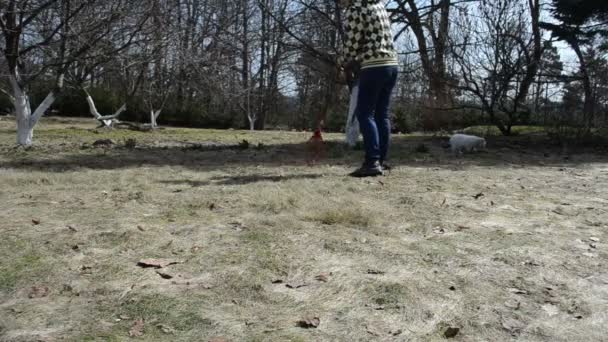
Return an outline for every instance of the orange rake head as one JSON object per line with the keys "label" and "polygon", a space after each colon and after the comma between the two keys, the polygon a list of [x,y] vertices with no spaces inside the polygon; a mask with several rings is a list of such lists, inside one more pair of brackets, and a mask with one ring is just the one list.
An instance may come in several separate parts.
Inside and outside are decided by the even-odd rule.
{"label": "orange rake head", "polygon": [[308,140],[307,145],[307,161],[310,166],[318,162],[324,156],[325,148],[324,140],[323,139],[321,129],[315,130],[312,137]]}

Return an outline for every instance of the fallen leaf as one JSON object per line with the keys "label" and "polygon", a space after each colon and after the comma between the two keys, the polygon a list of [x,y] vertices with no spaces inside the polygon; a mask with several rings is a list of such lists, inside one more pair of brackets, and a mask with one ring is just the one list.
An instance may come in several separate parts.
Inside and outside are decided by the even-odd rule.
{"label": "fallen leaf", "polygon": [[162,259],[143,259],[143,260],[138,261],[137,266],[144,268],[164,268],[171,265],[184,263],[183,262],[183,261],[178,260]]}
{"label": "fallen leaf", "polygon": [[78,232],[78,230],[74,227],[70,225],[71,226],[67,226],[68,229],[73,232]]}
{"label": "fallen leaf", "polygon": [[41,221],[37,219],[32,219],[32,223],[35,225],[40,225],[41,223]]}
{"label": "fallen leaf", "polygon": [[374,275],[383,275],[386,273],[383,271],[372,269],[368,269],[367,272],[367,274]]}
{"label": "fallen leaf", "polygon": [[175,333],[175,329],[172,328],[163,324],[157,324],[156,327],[160,329],[163,333],[168,334],[173,334]]}
{"label": "fallen leaf", "polygon": [[456,230],[458,231],[462,231],[471,229],[470,227],[462,225],[458,225]]}
{"label": "fallen leaf", "polygon": [[456,337],[459,333],[460,332],[460,328],[454,327],[450,327],[445,330],[444,335],[445,338],[452,338]]}
{"label": "fallen leaf", "polygon": [[93,268],[92,266],[84,265],[80,268],[81,273],[86,274],[92,274],[92,270]]}
{"label": "fallen leaf", "polygon": [[307,328],[317,328],[320,324],[320,319],[317,317],[308,316],[297,322],[298,327],[309,329]]}
{"label": "fallen leaf", "polygon": [[308,284],[300,282],[291,282],[286,284],[286,287],[292,289],[296,289],[308,286]]}
{"label": "fallen leaf", "polygon": [[173,275],[159,271],[156,271],[156,272],[161,278],[166,279],[170,279],[174,278]]}
{"label": "fallen leaf", "polygon": [[144,332],[144,320],[140,318],[140,319],[135,320],[130,330],[129,331],[129,336],[132,337],[139,337],[143,336]]}
{"label": "fallen leaf", "polygon": [[326,283],[327,282],[329,281],[329,277],[333,274],[331,273],[321,273],[315,277],[315,280]]}
{"label": "fallen leaf", "polygon": [[398,336],[402,334],[403,332],[403,330],[399,329],[395,331],[390,331],[389,334],[391,334],[393,336]]}
{"label": "fallen leaf", "polygon": [[142,232],[144,232],[146,230],[143,226],[139,225],[138,224],[137,229],[140,230]]}
{"label": "fallen leaf", "polygon": [[509,288],[508,291],[515,294],[526,295],[528,294],[528,291],[516,288]]}
{"label": "fallen leaf", "polygon": [[600,242],[600,239],[596,237],[590,237],[589,240],[593,242]]}
{"label": "fallen leaf", "polygon": [[229,225],[233,228],[231,229],[238,231],[236,232],[240,232],[244,230],[248,229],[243,223],[236,221],[232,222],[229,223]]}
{"label": "fallen leaf", "polygon": [[30,299],[41,298],[47,297],[49,293],[49,288],[45,286],[33,286],[30,291],[29,295],[28,296]]}

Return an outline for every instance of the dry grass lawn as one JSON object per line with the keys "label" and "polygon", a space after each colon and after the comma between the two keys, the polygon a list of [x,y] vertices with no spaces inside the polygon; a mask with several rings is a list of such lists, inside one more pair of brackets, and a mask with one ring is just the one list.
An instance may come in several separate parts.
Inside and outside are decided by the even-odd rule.
{"label": "dry grass lawn", "polygon": [[[456,341],[607,341],[608,337],[608,157],[600,152],[569,150],[567,156],[538,136],[489,139],[489,152],[455,158],[444,151],[437,140],[429,136],[396,136],[393,152],[395,168],[388,177],[364,180],[344,176],[358,164],[362,152],[345,150],[340,135],[329,135],[327,156],[318,166],[307,166],[304,144],[308,133],[219,131],[172,128],[149,133],[120,130],[95,132],[92,120],[45,120],[35,132],[37,144],[32,150],[14,149],[14,121],[0,119],[0,341],[211,341],[351,341],[444,341],[449,327]],[[139,260],[151,258],[182,262],[159,269],[138,267]],[[318,317],[319,326],[307,329],[297,325],[299,320]],[[112,138],[116,144],[109,147],[92,147],[94,140]],[[429,153],[415,152],[421,142],[429,146]],[[125,147],[126,139],[135,139],[137,146]]]}

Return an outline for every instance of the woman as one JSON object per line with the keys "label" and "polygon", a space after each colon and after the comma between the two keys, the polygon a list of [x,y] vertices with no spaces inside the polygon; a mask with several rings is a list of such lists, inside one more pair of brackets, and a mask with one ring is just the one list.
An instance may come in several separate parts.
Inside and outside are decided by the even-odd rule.
{"label": "woman", "polygon": [[364,140],[365,152],[365,160],[362,167],[350,174],[355,177],[369,177],[382,175],[384,169],[388,168],[386,163],[390,141],[390,134],[391,130],[389,112],[391,93],[396,84],[398,73],[398,58],[393,42],[390,18],[381,0],[340,0],[340,4],[346,8],[345,19],[345,42],[342,55],[339,63],[346,74],[358,73],[359,93],[357,100],[356,113]]}

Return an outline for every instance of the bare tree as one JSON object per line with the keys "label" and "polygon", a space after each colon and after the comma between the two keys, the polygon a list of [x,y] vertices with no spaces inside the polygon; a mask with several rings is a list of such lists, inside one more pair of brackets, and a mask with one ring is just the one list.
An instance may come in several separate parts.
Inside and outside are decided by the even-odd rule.
{"label": "bare tree", "polygon": [[[117,0],[101,2],[94,0],[71,0],[21,1],[11,0],[0,7],[0,23],[5,43],[4,55],[7,62],[8,80],[12,90],[11,99],[14,105],[17,122],[17,144],[28,146],[32,144],[34,127],[44,113],[48,110],[64,88],[66,73],[76,62],[95,60],[97,46],[116,44],[115,28],[116,22],[127,14],[129,9],[137,6],[136,2]],[[34,109],[30,102],[28,88],[34,81],[51,80],[54,85],[44,100]]]}
{"label": "bare tree", "polygon": [[444,107],[451,102],[448,83],[446,61],[448,52],[448,38],[452,7],[452,0],[432,0],[424,2],[409,0],[396,0],[397,8],[391,11],[394,22],[405,24],[397,34],[397,38],[407,30],[411,30],[416,40],[419,55],[423,69],[427,75],[429,87],[429,96],[431,104],[438,107]]}
{"label": "bare tree", "polygon": [[[48,1],[33,1],[25,2],[10,0],[0,6],[0,27],[2,31],[5,45],[4,54],[8,70],[8,81],[11,88],[10,99],[14,106],[18,129],[17,134],[17,144],[28,146],[32,144],[33,134],[33,129],[40,118],[52,104],[63,86],[63,79],[66,60],[67,38],[69,30],[69,22],[78,11],[82,9],[82,5],[73,10],[69,1],[52,0]],[[28,85],[36,78],[50,74],[55,76],[55,87],[33,111],[28,92]],[[59,50],[52,51],[52,57],[51,62],[37,68],[25,58],[34,54],[44,54],[50,45],[59,46]],[[49,12],[54,14],[56,19],[49,19]]]}
{"label": "bare tree", "polygon": [[453,56],[461,79],[452,86],[457,89],[464,92],[468,98],[463,99],[467,106],[472,106],[483,111],[504,135],[509,135],[513,126],[519,123],[530,111],[527,100],[530,88],[538,73],[543,48],[539,24],[539,0],[529,0],[526,6],[515,0],[500,0],[495,2],[484,3],[479,9],[480,18],[469,13],[461,18],[459,25],[461,35],[451,43]]}

